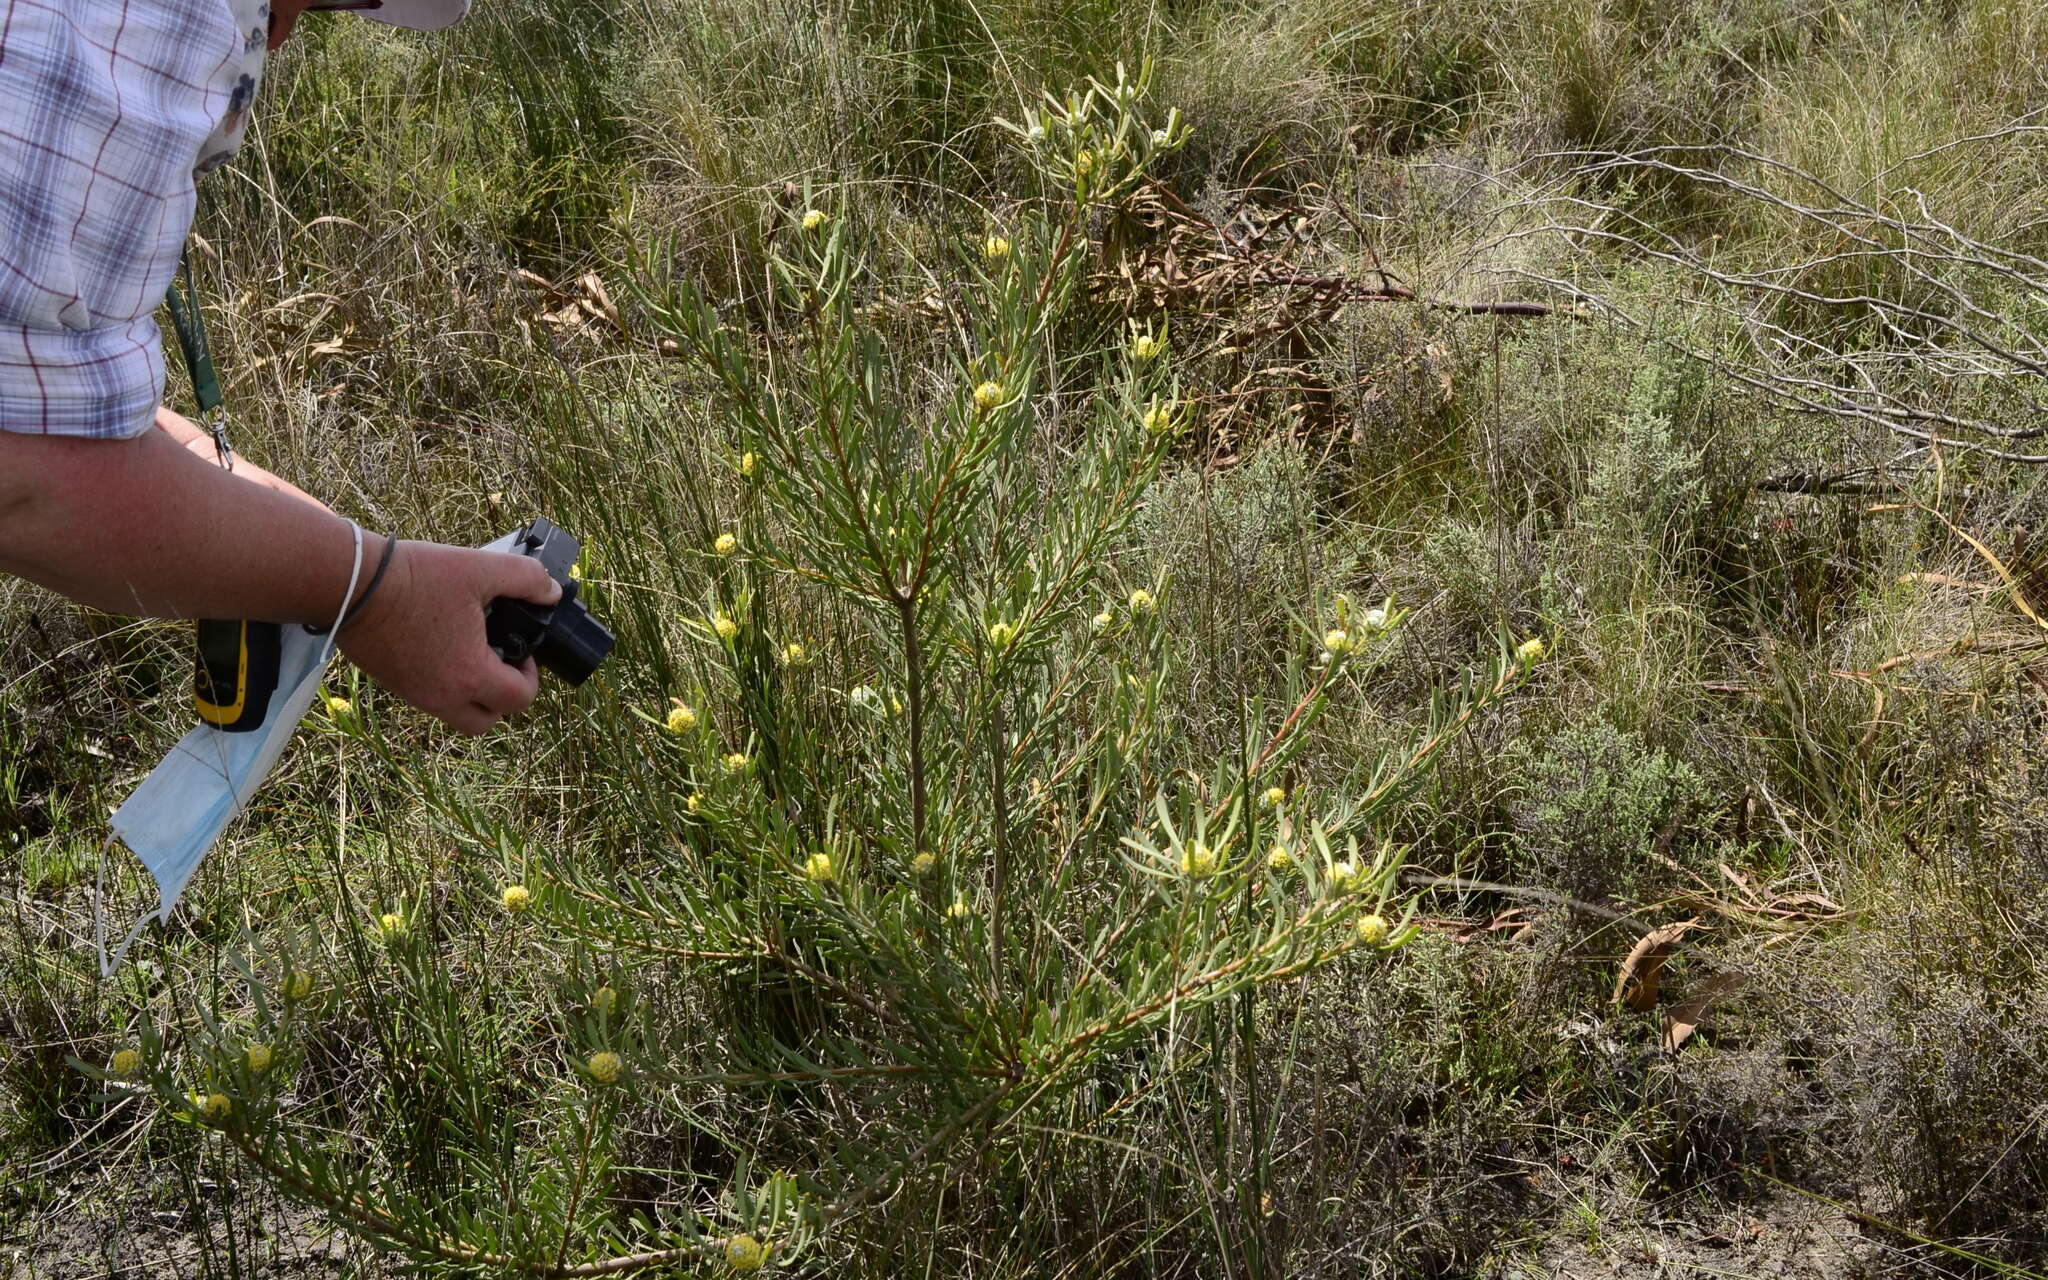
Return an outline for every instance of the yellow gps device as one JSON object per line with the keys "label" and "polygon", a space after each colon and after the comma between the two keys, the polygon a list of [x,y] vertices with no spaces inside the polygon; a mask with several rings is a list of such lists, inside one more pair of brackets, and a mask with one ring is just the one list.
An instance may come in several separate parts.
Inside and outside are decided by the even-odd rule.
{"label": "yellow gps device", "polygon": [[282,637],[282,624],[244,621],[202,620],[197,623],[197,657],[193,698],[201,720],[227,732],[247,732],[261,726],[279,678]]}

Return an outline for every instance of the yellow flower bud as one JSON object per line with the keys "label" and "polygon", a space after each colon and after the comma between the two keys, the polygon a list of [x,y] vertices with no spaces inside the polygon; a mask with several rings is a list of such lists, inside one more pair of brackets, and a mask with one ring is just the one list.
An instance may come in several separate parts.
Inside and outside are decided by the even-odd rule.
{"label": "yellow flower bud", "polygon": [[1180,862],[1181,870],[1190,877],[1201,878],[1214,874],[1218,867],[1218,854],[1205,843],[1197,842],[1185,849]]}
{"label": "yellow flower bud", "polygon": [[999,648],[1008,646],[1015,637],[1016,633],[1016,626],[1007,622],[995,622],[988,627],[988,636],[992,644]]}
{"label": "yellow flower bud", "polygon": [[930,873],[937,866],[937,859],[933,853],[926,851],[918,854],[911,862],[911,868],[914,873],[921,875]]}
{"label": "yellow flower bud", "polygon": [[1267,854],[1266,861],[1267,867],[1276,872],[1285,872],[1294,866],[1294,858],[1290,849],[1285,843],[1275,843]]}
{"label": "yellow flower bud", "polygon": [[1113,624],[1113,618],[1109,611],[1105,610],[1095,615],[1091,620],[1091,628],[1096,632],[1106,631]]}
{"label": "yellow flower bud", "polygon": [[109,1069],[110,1074],[119,1079],[132,1079],[140,1073],[142,1062],[140,1052],[132,1047],[124,1047],[113,1055]]}
{"label": "yellow flower bud", "polygon": [[1355,863],[1349,860],[1339,860],[1330,867],[1329,884],[1333,891],[1346,894],[1356,888],[1359,880],[1359,870]]}
{"label": "yellow flower bud", "polygon": [[1128,598],[1129,609],[1134,613],[1147,614],[1154,612],[1156,605],[1153,597],[1148,591],[1141,588],[1133,591]]}
{"label": "yellow flower bud", "polygon": [[693,792],[686,799],[685,803],[687,811],[693,814],[700,812],[703,802],[701,794]]}
{"label": "yellow flower bud", "polygon": [[807,858],[803,870],[805,878],[817,883],[831,882],[835,877],[836,872],[833,861],[829,853],[820,851],[812,854]]}
{"label": "yellow flower bud", "polygon": [[273,1050],[267,1045],[254,1042],[246,1047],[244,1057],[247,1068],[252,1074],[260,1075],[268,1071],[274,1060]]}
{"label": "yellow flower bud", "polygon": [[1155,435],[1161,435],[1170,431],[1174,425],[1174,414],[1171,406],[1154,401],[1146,410],[1143,416],[1143,425],[1148,432]]}
{"label": "yellow flower bud", "polygon": [[784,646],[781,656],[782,660],[786,665],[795,666],[805,665],[809,659],[808,652],[804,645],[798,642],[790,642]]}
{"label": "yellow flower bud", "polygon": [[202,1096],[196,1093],[192,1094],[192,1102],[199,1117],[208,1121],[218,1122],[225,1119],[233,1110],[233,1101],[226,1093],[215,1092]]}
{"label": "yellow flower bud", "polygon": [[973,907],[965,897],[958,897],[947,908],[948,917],[955,920],[963,920],[973,915]]}
{"label": "yellow flower bud", "polygon": [[1368,913],[1359,918],[1356,928],[1360,941],[1369,946],[1380,946],[1387,940],[1389,930],[1387,921],[1381,916],[1375,913]]}
{"label": "yellow flower bud", "polygon": [[695,710],[680,698],[671,698],[672,706],[665,720],[665,727],[671,734],[681,734],[695,728],[699,722],[699,718]]}
{"label": "yellow flower bud", "polygon": [[402,913],[384,913],[379,919],[378,926],[380,935],[386,942],[400,940],[407,936],[410,928]]}
{"label": "yellow flower bud", "polygon": [[1269,806],[1277,806],[1283,803],[1287,798],[1287,793],[1284,787],[1275,785],[1268,788],[1263,794],[1263,800]]}
{"label": "yellow flower bud", "polygon": [[1543,659],[1549,648],[1541,637],[1530,637],[1518,647],[1516,655],[1519,662],[1524,665],[1529,665]]}
{"label": "yellow flower bud", "polygon": [[746,771],[750,763],[749,757],[745,753],[734,752],[726,755],[723,762],[726,770],[729,774],[738,774]]}
{"label": "yellow flower bud", "polygon": [[767,1251],[763,1244],[752,1236],[743,1234],[729,1238],[724,1245],[724,1255],[727,1266],[735,1272],[758,1272],[765,1264]]}
{"label": "yellow flower bud", "polygon": [[713,542],[713,549],[716,554],[722,557],[730,556],[738,550],[738,542],[736,536],[729,532],[723,532]]}
{"label": "yellow flower bud", "polygon": [[982,249],[984,257],[990,260],[1000,260],[1009,256],[1011,249],[1010,242],[1005,238],[998,235],[991,235],[985,241]]}
{"label": "yellow flower bud", "polygon": [[532,899],[531,893],[524,885],[514,884],[504,888],[501,897],[502,904],[506,910],[515,914],[522,913],[529,909]]}
{"label": "yellow flower bud", "polygon": [[725,611],[719,610],[713,616],[711,622],[712,629],[721,641],[730,641],[737,635],[739,628],[737,623]]}
{"label": "yellow flower bud", "polygon": [[312,995],[314,984],[313,974],[299,969],[288,974],[283,982],[283,994],[288,1002],[302,1001]]}
{"label": "yellow flower bud", "polygon": [[829,215],[819,209],[809,209],[804,214],[801,221],[802,229],[807,232],[814,232],[829,220]]}
{"label": "yellow flower bud", "polygon": [[615,1010],[618,1000],[618,993],[612,986],[604,985],[596,989],[591,995],[590,1004],[592,1011],[602,1016],[608,1016]]}
{"label": "yellow flower bud", "polygon": [[618,1054],[610,1051],[602,1051],[592,1056],[588,1061],[586,1068],[591,1079],[601,1085],[611,1085],[617,1083],[623,1072],[624,1062]]}
{"label": "yellow flower bud", "polygon": [[1332,654],[1341,654],[1349,652],[1353,646],[1353,641],[1348,632],[1342,629],[1331,629],[1324,634],[1323,641],[1324,648]]}
{"label": "yellow flower bud", "polygon": [[758,465],[757,457],[751,450],[742,454],[740,462],[740,473],[746,478],[754,478]]}
{"label": "yellow flower bud", "polygon": [[1004,397],[1004,390],[998,382],[986,381],[974,388],[973,398],[977,407],[984,411],[991,409],[1000,403]]}
{"label": "yellow flower bud", "polygon": [[352,703],[346,698],[338,696],[329,696],[326,700],[325,706],[330,718],[338,721],[343,720],[352,715],[353,711]]}
{"label": "yellow flower bud", "polygon": [[1159,355],[1164,349],[1165,344],[1163,340],[1149,333],[1134,336],[1130,344],[1130,354],[1137,361],[1148,361]]}

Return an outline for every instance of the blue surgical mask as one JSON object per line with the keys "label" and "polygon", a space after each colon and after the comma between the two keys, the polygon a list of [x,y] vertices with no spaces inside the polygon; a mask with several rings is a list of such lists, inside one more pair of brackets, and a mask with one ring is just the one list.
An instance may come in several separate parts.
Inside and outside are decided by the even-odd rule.
{"label": "blue surgical mask", "polygon": [[[268,777],[318,691],[321,675],[334,653],[333,629],[318,636],[295,624],[283,629],[278,680],[259,728],[230,733],[204,724],[185,735],[112,815],[110,845],[116,838],[137,856],[159,886],[159,907],[142,915],[110,958],[104,944],[103,900],[95,903],[96,933],[102,976],[109,976],[151,918],[165,924],[210,847]],[[355,530],[355,564],[344,600],[353,599],[363,556],[360,527]]]}

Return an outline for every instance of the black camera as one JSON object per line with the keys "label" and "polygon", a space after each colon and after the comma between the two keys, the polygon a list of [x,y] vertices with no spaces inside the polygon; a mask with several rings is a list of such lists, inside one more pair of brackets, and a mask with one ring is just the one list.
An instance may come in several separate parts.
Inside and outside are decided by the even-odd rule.
{"label": "black camera", "polygon": [[516,533],[512,553],[533,557],[562,587],[561,598],[552,606],[506,597],[495,598],[486,609],[487,636],[492,649],[508,663],[518,664],[531,655],[537,664],[576,686],[582,684],[610,654],[616,642],[613,632],[592,616],[578,597],[579,583],[569,574],[581,551],[578,540],[545,518],[539,517]]}

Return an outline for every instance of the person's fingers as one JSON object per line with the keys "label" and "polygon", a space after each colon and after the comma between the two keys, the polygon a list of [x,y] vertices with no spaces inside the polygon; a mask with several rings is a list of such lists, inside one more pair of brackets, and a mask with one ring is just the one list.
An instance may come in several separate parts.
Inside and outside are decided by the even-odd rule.
{"label": "person's fingers", "polygon": [[490,569],[479,576],[484,601],[507,596],[540,604],[552,604],[560,598],[562,588],[535,559],[502,552],[492,552]]}
{"label": "person's fingers", "polygon": [[490,732],[503,717],[476,703],[470,703],[465,707],[440,714],[439,718],[453,730],[471,736],[479,736]]}
{"label": "person's fingers", "polygon": [[473,704],[500,716],[507,716],[526,709],[537,697],[539,680],[537,668],[530,659],[516,666],[492,658],[487,661],[472,700]]}

